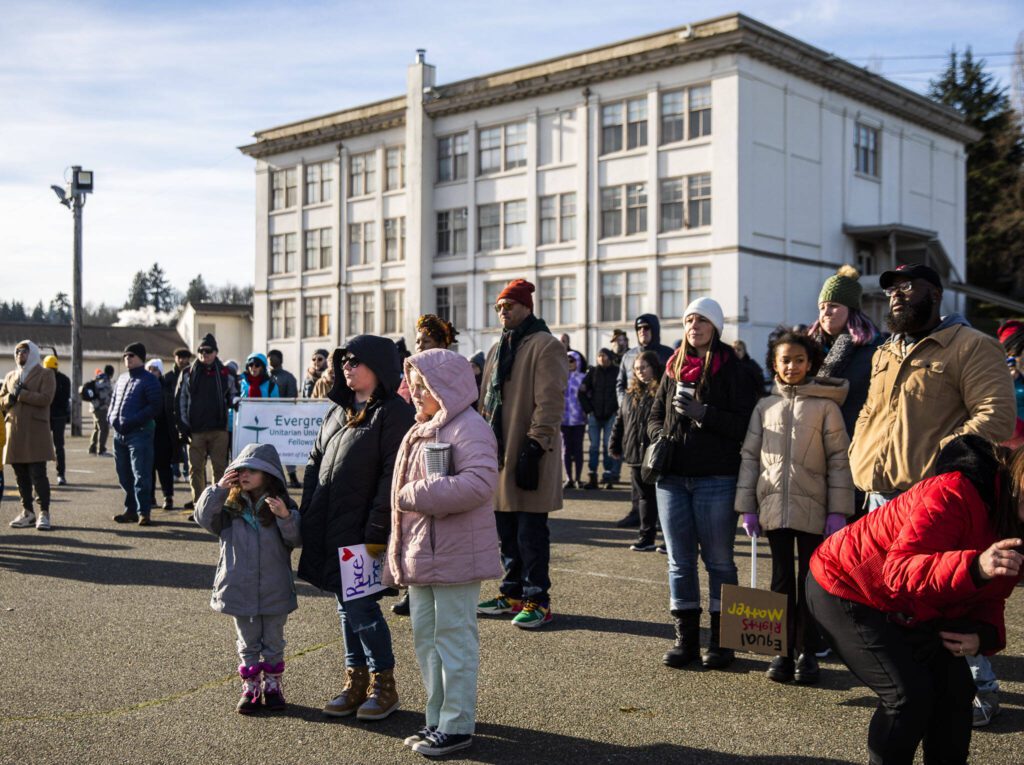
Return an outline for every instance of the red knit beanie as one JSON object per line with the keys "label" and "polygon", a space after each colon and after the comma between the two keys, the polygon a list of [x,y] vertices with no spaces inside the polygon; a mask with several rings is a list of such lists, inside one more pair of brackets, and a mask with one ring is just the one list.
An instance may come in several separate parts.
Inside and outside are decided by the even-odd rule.
{"label": "red knit beanie", "polygon": [[529,282],[523,279],[513,279],[499,295],[496,302],[505,299],[509,299],[528,307],[532,312],[533,308],[532,292],[535,292],[535,286]]}

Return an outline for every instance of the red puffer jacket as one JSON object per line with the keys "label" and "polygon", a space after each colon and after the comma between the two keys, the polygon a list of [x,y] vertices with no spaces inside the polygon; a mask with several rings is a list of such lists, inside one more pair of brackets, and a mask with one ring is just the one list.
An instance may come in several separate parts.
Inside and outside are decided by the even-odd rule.
{"label": "red puffer jacket", "polygon": [[977,587],[970,570],[981,553],[997,540],[988,520],[988,509],[974,486],[962,472],[951,472],[922,481],[871,514],[827,538],[813,555],[809,566],[816,581],[830,594],[890,613],[900,613],[910,625],[936,619],[969,619],[992,625],[998,633],[997,645],[987,645],[982,652],[989,655],[1005,647],[1004,603],[1021,577],[999,577]]}

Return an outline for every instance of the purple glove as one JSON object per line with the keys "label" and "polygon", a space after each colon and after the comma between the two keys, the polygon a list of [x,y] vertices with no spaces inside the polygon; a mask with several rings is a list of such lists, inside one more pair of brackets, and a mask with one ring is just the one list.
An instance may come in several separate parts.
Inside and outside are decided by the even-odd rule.
{"label": "purple glove", "polygon": [[762,532],[759,522],[757,514],[751,513],[744,513],[742,516],[742,526],[748,537],[761,536]]}
{"label": "purple glove", "polygon": [[846,518],[843,514],[835,513],[829,513],[826,518],[824,530],[824,536],[827,537],[840,530],[846,526]]}

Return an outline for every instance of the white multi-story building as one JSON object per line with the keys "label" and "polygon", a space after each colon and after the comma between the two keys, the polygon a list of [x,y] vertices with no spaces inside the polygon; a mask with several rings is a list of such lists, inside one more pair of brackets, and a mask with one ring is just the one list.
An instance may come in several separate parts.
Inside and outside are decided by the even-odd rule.
{"label": "white multi-story building", "polygon": [[[521,276],[536,284],[535,312],[591,356],[616,327],[630,328],[635,315],[650,311],[662,317],[665,343],[681,337],[681,311],[695,296],[712,295],[726,311],[726,339],[741,337],[756,351],[777,323],[812,322],[822,281],[846,261],[861,267],[867,290],[878,283],[872,276],[895,262],[928,261],[955,287],[964,275],[965,144],[977,136],[954,111],[742,15],[735,14],[468,80],[440,85],[422,50],[409,68],[405,95],[255,133],[256,142],[240,148],[256,160],[256,279],[253,338],[257,348],[281,348],[289,365],[301,366],[312,350],[363,332],[413,339],[416,316],[431,311],[455,322],[463,354],[489,347],[498,332],[492,304],[506,281]],[[948,289],[950,308],[961,299]]]}

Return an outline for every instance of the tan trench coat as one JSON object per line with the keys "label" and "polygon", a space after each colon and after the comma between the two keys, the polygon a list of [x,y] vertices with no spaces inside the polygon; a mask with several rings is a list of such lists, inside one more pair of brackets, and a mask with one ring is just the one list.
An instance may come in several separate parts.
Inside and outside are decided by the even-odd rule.
{"label": "tan trench coat", "polygon": [[[494,507],[497,512],[551,512],[562,508],[562,452],[561,423],[568,377],[568,365],[565,347],[557,338],[546,332],[536,332],[523,339],[517,351],[510,378],[503,387],[502,423],[505,446],[505,463],[499,474]],[[546,450],[540,462],[540,479],[537,491],[523,491],[515,484],[515,469],[518,455],[528,437],[535,440]],[[489,353],[484,366],[479,404],[481,405],[497,358],[498,345],[494,344]]]}
{"label": "tan trench coat", "polygon": [[0,410],[4,415],[6,435],[3,457],[3,464],[16,464],[55,461],[55,455],[49,421],[50,405],[55,394],[56,381],[53,371],[37,365],[28,374],[23,388],[14,406],[9,406],[9,396],[14,393],[21,371],[16,369],[9,372],[0,388]]}

